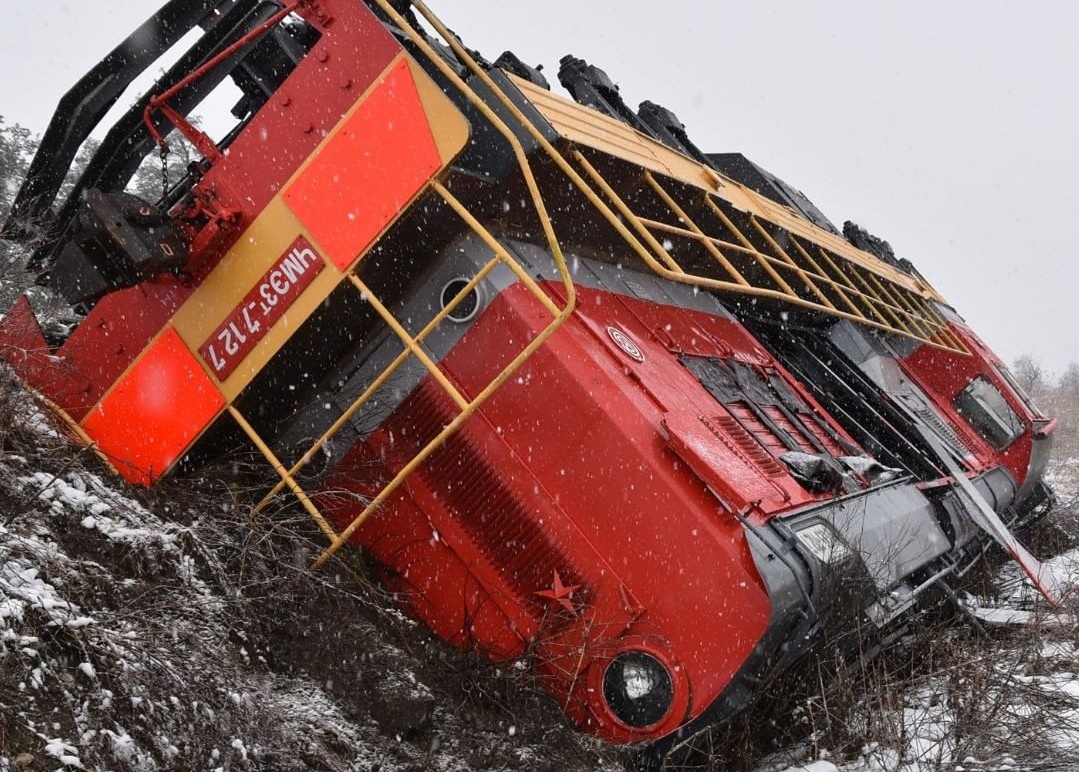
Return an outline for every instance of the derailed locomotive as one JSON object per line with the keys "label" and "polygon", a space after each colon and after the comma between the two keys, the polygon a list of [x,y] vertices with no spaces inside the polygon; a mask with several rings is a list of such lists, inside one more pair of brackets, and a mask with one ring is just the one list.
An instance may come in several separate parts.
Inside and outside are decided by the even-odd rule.
{"label": "derailed locomotive", "polygon": [[[650,102],[633,112],[603,71],[567,56],[558,75],[573,99],[555,95],[541,73],[507,53],[491,63],[463,46],[422,3],[393,0],[172,0],[64,97],[2,233],[33,248],[30,264],[75,313],[69,326],[43,325],[26,295],[0,321],[2,357],[130,482],[145,485],[246,448],[264,458],[278,481],[257,509],[284,491],[294,495],[332,542],[318,565],[349,541],[370,550],[400,601],[445,640],[500,660],[526,658],[578,726],[613,742],[658,741],[666,746],[734,715],[835,632],[859,620],[885,630],[969,568],[995,538],[1040,583],[1039,566],[1008,531],[1045,513],[1052,497],[1042,480],[1053,424],[1025,397],[998,360],[912,265],[854,225],[838,230],[803,194],[740,155],[701,153],[672,112]],[[80,146],[137,77],[178,44],[184,49],[109,130],[74,186],[63,185]],[[228,88],[235,94],[231,125],[201,128],[189,117]],[[159,200],[135,196],[126,187],[146,161],[164,164]],[[165,150],[183,142],[195,152],[191,164],[170,176]]]}

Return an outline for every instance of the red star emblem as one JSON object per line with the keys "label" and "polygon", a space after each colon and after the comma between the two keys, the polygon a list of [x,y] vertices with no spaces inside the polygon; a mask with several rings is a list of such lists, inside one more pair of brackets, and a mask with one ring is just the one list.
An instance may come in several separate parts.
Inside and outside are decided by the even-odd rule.
{"label": "red star emblem", "polygon": [[536,595],[547,599],[553,601],[572,614],[576,614],[576,610],[571,600],[573,594],[576,590],[580,589],[581,585],[564,585],[558,572],[554,569],[552,585],[550,589],[535,591]]}

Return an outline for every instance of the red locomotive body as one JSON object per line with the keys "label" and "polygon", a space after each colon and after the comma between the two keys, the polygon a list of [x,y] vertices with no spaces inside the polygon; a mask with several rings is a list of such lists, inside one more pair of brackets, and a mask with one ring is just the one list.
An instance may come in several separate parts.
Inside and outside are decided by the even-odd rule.
{"label": "red locomotive body", "polygon": [[[989,537],[1004,543],[1037,581],[1038,566],[1007,529],[1043,514],[1052,499],[1041,480],[1052,426],[1014,387],[1002,366],[917,272],[865,235],[845,238],[799,193],[741,156],[701,154],[672,113],[650,104],[631,112],[601,70],[567,57],[560,77],[577,102],[552,95],[541,75],[507,53],[491,64],[468,52],[421,3],[349,0],[172,0],[147,24],[160,33],[159,50],[122,46],[66,97],[5,228],[7,237],[37,244],[31,263],[76,312],[70,327],[44,329],[26,297],[0,321],[2,357],[131,483],[145,484],[244,448],[263,455],[280,480],[261,505],[288,488],[332,541],[321,561],[350,541],[368,548],[401,601],[445,640],[499,659],[526,658],[579,725],[613,742],[674,742],[734,715],[817,646],[861,622],[888,630],[977,558]],[[114,126],[66,201],[57,197],[79,145],[138,72],[195,26],[203,35]],[[182,134],[199,155],[152,203],[124,189],[137,167]],[[230,81],[240,90],[233,127],[216,142],[186,118],[209,92]]]}
{"label": "red locomotive body", "polygon": [[[748,334],[717,305],[710,313],[667,305],[579,287],[579,310],[483,408],[480,415],[452,438],[358,534],[380,562],[392,568],[391,584],[444,639],[506,657],[521,657],[527,648],[579,722],[613,740],[632,740],[666,733],[710,705],[749,659],[774,616],[785,617],[789,609],[773,609],[742,519],[763,525],[775,516],[833,500],[833,491],[809,492],[760,443],[780,446],[779,438],[752,411],[768,415],[809,454],[821,448],[842,457],[850,444],[838,428],[804,419],[816,408]],[[330,490],[361,494],[326,507],[347,524],[370,497],[371,470],[382,468],[391,476],[453,416],[436,386],[425,380],[364,443],[353,448],[325,485]],[[441,364],[466,395],[477,392],[503,365],[494,355],[506,339],[532,337],[541,318],[531,297],[515,284],[493,299]],[[659,660],[670,681],[671,707],[639,726],[619,717],[599,698],[601,675],[611,661],[628,652],[642,652]],[[801,416],[782,405],[720,404],[679,358],[731,375],[741,373],[782,383]]]}

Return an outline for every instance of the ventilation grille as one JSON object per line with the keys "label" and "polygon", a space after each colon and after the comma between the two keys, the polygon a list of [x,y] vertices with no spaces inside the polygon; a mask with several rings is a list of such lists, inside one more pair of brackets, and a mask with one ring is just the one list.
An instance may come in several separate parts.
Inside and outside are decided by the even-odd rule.
{"label": "ventilation grille", "polygon": [[836,457],[847,455],[844,450],[810,415],[803,415],[802,420],[796,423],[789,418],[787,413],[778,406],[774,405],[768,405],[761,408],[777,426],[788,434],[800,447],[803,452],[814,454],[819,452],[819,447],[823,447],[829,455]]}
{"label": "ventilation grille", "polygon": [[[556,569],[564,585],[582,585],[581,574],[537,520],[536,514],[503,482],[503,476],[469,437],[467,425],[430,458],[418,474],[469,538],[476,550],[514,593],[525,607],[539,619],[547,606],[535,592],[550,587]],[[452,418],[452,408],[442,390],[425,382],[409,402],[408,411],[411,427],[404,438],[407,445],[417,444],[417,448],[430,441]],[[580,602],[585,596],[579,589],[574,595],[574,602]]]}
{"label": "ventilation grille", "polygon": [[926,424],[949,445],[952,452],[961,458],[968,459],[972,457],[970,452],[951,426],[942,420],[934,411],[912,395],[906,394],[900,394],[902,402],[915,416]]}
{"label": "ventilation grille", "polygon": [[[786,448],[757,418],[743,403],[734,403],[726,406],[732,412],[737,411],[740,419],[743,412],[748,415],[746,426],[753,427],[754,435],[749,432],[742,423],[731,415],[719,415],[714,418],[715,426],[727,436],[733,440],[750,460],[769,477],[785,477],[787,472],[765,448],[764,442],[774,442],[781,453],[786,452]],[[707,426],[715,431],[710,422],[705,422]]]}

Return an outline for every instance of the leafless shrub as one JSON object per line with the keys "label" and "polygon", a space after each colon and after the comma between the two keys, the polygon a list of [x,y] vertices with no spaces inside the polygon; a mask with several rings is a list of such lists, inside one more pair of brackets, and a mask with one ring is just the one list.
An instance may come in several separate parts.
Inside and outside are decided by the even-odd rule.
{"label": "leafless shrub", "polygon": [[[361,552],[346,550],[317,573],[308,568],[326,541],[307,515],[286,497],[255,519],[250,511],[267,489],[264,463],[235,455],[226,466],[147,490],[132,490],[112,478],[92,453],[73,445],[35,402],[0,367],[0,572],[13,566],[50,593],[46,603],[30,604],[14,624],[29,643],[16,647],[0,642],[0,760],[28,754],[47,766],[51,737],[76,746],[83,767],[121,770],[220,767],[227,769],[365,769],[379,763],[385,771],[455,766],[572,770],[613,769],[610,753],[570,729],[554,704],[530,690],[514,670],[507,672],[447,648],[398,611],[375,580]],[[44,610],[54,602],[87,618],[72,627]]]}

